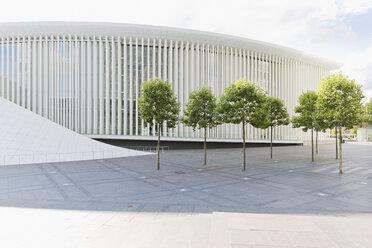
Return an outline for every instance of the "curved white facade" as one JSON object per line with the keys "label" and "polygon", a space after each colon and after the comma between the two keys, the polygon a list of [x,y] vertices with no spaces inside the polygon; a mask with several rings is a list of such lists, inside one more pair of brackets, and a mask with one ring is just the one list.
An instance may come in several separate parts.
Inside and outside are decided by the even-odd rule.
{"label": "curved white facade", "polygon": [[[136,25],[92,23],[11,23],[0,25],[0,96],[20,105],[78,133],[110,138],[114,136],[154,136],[156,131],[140,119],[137,103],[141,82],[156,77],[169,80],[181,104],[181,111],[185,107],[190,92],[202,86],[209,86],[218,97],[231,82],[243,77],[256,82],[270,94],[283,99],[291,115],[298,97],[303,91],[316,90],[320,81],[330,70],[338,68],[338,64],[291,49],[266,43],[230,36],[188,30]],[[224,139],[241,139],[241,128],[237,125],[225,124],[210,131],[209,138]],[[306,138],[300,129],[294,129],[287,126],[277,128],[274,139],[279,140],[300,140]],[[176,137],[199,137],[199,133],[179,123],[176,129],[164,129],[163,136]],[[266,131],[258,130],[249,126],[246,139],[251,140],[268,140]]]}

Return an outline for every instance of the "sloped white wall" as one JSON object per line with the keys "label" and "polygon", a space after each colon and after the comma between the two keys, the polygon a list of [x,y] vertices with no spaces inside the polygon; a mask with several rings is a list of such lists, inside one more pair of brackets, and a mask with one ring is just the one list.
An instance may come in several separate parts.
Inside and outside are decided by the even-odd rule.
{"label": "sloped white wall", "polygon": [[74,132],[55,123],[49,120],[0,97],[0,165],[37,163],[97,159],[132,156],[152,154],[145,152],[138,151],[117,147],[96,141]]}

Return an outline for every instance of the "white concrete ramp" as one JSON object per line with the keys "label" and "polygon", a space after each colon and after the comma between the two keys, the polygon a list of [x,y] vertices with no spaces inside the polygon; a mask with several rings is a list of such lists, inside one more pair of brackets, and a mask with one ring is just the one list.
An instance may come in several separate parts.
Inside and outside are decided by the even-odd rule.
{"label": "white concrete ramp", "polygon": [[99,142],[74,132],[28,110],[0,97],[0,165],[59,162],[68,161],[98,159],[143,155],[152,154],[150,153],[122,148]]}

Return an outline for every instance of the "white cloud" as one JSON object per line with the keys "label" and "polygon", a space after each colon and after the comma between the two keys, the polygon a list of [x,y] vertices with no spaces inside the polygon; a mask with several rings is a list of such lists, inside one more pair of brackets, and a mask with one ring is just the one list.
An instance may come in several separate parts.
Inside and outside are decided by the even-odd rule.
{"label": "white cloud", "polygon": [[109,0],[66,0],[62,1],[40,0],[14,0],[2,2],[2,13],[0,17],[0,21],[38,21],[43,20],[56,21],[60,20],[73,21],[102,21],[135,23],[172,26],[227,33],[291,46],[298,46],[302,49],[311,48],[311,43],[332,39],[337,39],[340,32],[344,34],[342,38],[352,38],[356,35],[345,24],[337,22],[338,18],[346,14],[363,12],[371,8],[372,0],[315,0],[309,1],[287,0],[201,0],[129,0],[125,1]]}
{"label": "white cloud", "polygon": [[358,53],[352,53],[346,56],[344,60],[345,62],[342,70],[345,75],[349,75],[350,78],[355,79],[357,83],[363,84],[363,89],[367,99],[372,96],[372,45],[363,51]]}
{"label": "white cloud", "polygon": [[372,1],[370,0],[344,0],[341,2],[342,12],[345,14],[359,14],[366,13],[371,7],[372,9]]}
{"label": "white cloud", "polygon": [[[365,90],[372,87],[368,72],[372,70],[370,66],[369,59],[364,53],[354,54],[346,54],[353,49],[350,45],[359,38],[352,28],[345,23],[345,18],[365,13],[372,8],[372,0],[314,0],[310,1],[288,0],[161,0],[118,0],[66,0],[62,1],[42,0],[15,0],[2,2],[1,21],[101,21],[135,23],[178,27],[224,33],[285,45],[329,58],[336,58],[345,63],[344,71],[365,84]],[[356,46],[354,50],[360,50]]]}

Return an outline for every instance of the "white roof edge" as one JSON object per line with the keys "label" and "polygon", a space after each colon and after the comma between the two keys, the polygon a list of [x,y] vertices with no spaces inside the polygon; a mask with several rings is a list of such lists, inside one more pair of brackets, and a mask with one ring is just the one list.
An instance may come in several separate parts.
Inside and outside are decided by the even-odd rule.
{"label": "white roof edge", "polygon": [[302,51],[270,43],[235,36],[195,30],[158,26],[131,24],[96,22],[10,22],[8,23],[0,23],[0,37],[14,36],[43,35],[85,35],[108,36],[128,36],[137,37],[160,38],[164,39],[204,43],[242,48],[259,52],[263,52],[278,56],[294,59],[322,66],[330,70],[334,70],[340,68],[341,64],[330,60],[309,54]]}

